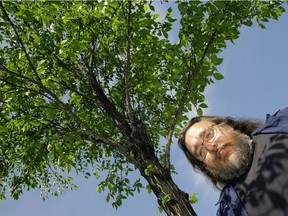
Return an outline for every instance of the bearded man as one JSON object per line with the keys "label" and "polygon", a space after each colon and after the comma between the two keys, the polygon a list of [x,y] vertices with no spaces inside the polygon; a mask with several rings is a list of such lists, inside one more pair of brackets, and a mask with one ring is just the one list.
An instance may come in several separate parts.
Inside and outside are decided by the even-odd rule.
{"label": "bearded man", "polygon": [[228,117],[224,118],[215,116],[198,116],[190,120],[179,136],[178,142],[194,169],[202,172],[213,184],[217,189],[221,189],[220,197],[218,202],[219,208],[217,212],[217,216],[288,216],[288,107],[279,111],[273,115],[267,115],[265,124],[253,119],[238,120]]}

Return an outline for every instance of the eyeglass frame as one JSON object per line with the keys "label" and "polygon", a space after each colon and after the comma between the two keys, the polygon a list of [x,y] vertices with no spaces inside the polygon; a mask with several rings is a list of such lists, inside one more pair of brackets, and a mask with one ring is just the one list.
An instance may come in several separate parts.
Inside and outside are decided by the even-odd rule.
{"label": "eyeglass frame", "polygon": [[[217,135],[218,134],[218,130],[214,129],[214,126],[220,125],[217,123],[215,123],[210,126],[204,129],[203,138],[203,140],[200,146],[201,150],[200,148],[200,154],[199,154],[201,158],[202,153],[202,149],[204,149],[205,153],[205,156],[204,154],[203,159],[199,159],[203,162],[205,161],[208,151],[206,147],[204,146],[204,142],[208,142],[208,143],[213,141]],[[205,141],[206,134],[208,130],[208,129],[212,128],[214,132],[214,134],[212,138],[208,140],[206,139]]]}

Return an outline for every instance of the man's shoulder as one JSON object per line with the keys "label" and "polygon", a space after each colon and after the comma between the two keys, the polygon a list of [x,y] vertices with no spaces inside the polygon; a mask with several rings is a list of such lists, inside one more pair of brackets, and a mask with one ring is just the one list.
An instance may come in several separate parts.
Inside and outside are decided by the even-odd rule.
{"label": "man's shoulder", "polygon": [[255,130],[252,134],[252,136],[254,136],[259,134],[263,134],[282,133],[287,133],[288,135],[288,107],[285,108],[278,111],[273,115],[267,114],[266,119],[266,123],[261,127]]}
{"label": "man's shoulder", "polygon": [[288,215],[288,133],[265,133],[263,134],[259,134],[253,137],[253,142],[255,146],[253,158],[251,166],[248,172],[243,176],[232,183],[237,193],[250,215],[284,215]]}

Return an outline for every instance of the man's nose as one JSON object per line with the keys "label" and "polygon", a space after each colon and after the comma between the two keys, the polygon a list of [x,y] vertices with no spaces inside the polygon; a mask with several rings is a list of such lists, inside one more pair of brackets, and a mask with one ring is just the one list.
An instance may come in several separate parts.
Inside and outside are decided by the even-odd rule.
{"label": "man's nose", "polygon": [[216,150],[216,143],[214,142],[206,142],[204,141],[203,145],[208,151],[212,152]]}

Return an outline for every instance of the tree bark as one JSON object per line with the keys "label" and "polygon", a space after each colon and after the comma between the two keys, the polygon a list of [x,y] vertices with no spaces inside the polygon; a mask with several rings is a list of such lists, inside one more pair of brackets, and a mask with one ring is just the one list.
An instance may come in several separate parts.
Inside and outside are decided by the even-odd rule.
{"label": "tree bark", "polygon": [[[147,180],[152,190],[157,197],[159,206],[161,206],[166,213],[170,216],[195,216],[197,215],[194,211],[189,200],[189,195],[178,188],[178,187],[174,182],[171,176],[170,172],[161,165],[156,157],[150,158],[145,158],[146,152],[142,152],[141,157],[142,164],[140,168],[141,175]],[[153,166],[152,170],[147,176],[147,172],[148,171],[144,172],[148,165]],[[169,196],[168,201],[163,203],[162,201],[165,196]],[[149,164],[146,162],[149,161]]]}

